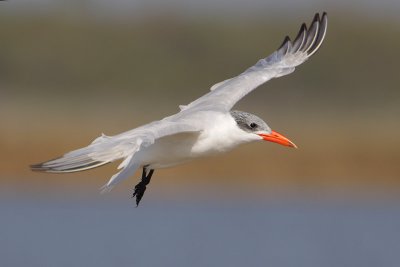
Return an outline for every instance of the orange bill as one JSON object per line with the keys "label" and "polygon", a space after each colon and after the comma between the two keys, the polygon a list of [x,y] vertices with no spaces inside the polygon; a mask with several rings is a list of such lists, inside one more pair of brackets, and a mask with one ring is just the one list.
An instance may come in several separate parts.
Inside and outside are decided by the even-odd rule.
{"label": "orange bill", "polygon": [[285,146],[297,148],[297,146],[291,141],[287,138],[280,134],[272,130],[270,134],[257,134],[263,138],[263,140],[272,142],[280,144]]}

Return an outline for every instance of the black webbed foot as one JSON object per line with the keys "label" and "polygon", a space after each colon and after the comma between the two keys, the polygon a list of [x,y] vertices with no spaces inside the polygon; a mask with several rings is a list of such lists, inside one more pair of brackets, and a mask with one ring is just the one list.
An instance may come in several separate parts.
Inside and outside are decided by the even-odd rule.
{"label": "black webbed foot", "polygon": [[147,169],[145,166],[143,169],[141,181],[135,186],[133,196],[132,194],[132,198],[135,197],[136,197],[136,202],[137,206],[138,206],[146,190],[146,184],[147,186],[150,182],[150,180],[154,171],[152,168],[147,175],[146,172],[147,174]]}
{"label": "black webbed foot", "polygon": [[136,202],[137,206],[138,206],[146,190],[146,185],[141,181],[135,186],[133,196],[132,194],[132,198],[136,196]]}

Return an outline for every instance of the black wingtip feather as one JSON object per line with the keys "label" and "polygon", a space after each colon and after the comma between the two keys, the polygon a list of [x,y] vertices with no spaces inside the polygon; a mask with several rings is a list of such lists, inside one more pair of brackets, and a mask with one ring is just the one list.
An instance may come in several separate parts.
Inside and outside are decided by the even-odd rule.
{"label": "black wingtip feather", "polygon": [[278,50],[282,49],[287,43],[288,42],[290,42],[290,40],[289,36],[286,36],[283,41],[281,45],[279,46]]}
{"label": "black wingtip feather", "polygon": [[305,23],[303,23],[300,28],[297,35],[296,36],[294,40],[294,44],[304,33],[304,31],[307,31],[307,27]]}
{"label": "black wingtip feather", "polygon": [[308,53],[311,55],[315,53],[318,50],[322,43],[325,37],[327,25],[327,13],[325,12],[323,12],[322,16],[319,20],[319,28],[317,33],[316,34],[316,39],[309,49]]}
{"label": "black wingtip feather", "polygon": [[315,23],[320,21],[320,17],[319,13],[316,13],[314,16],[314,17],[311,24]]}
{"label": "black wingtip feather", "polygon": [[306,23],[302,23],[302,24],[298,33],[297,37],[296,38],[300,36],[303,32],[304,31],[308,30],[307,29],[307,27]]}
{"label": "black wingtip feather", "polygon": [[327,20],[327,12],[324,11],[321,16],[320,13],[315,13],[315,14],[308,28],[306,23],[302,23],[296,37],[292,43],[288,35],[285,37],[282,43],[277,50],[281,55],[286,54],[290,49],[290,53],[295,53],[300,51],[305,52],[310,55],[316,52],[321,44],[325,36]]}
{"label": "black wingtip feather", "polygon": [[[305,23],[304,22],[301,26],[299,31],[293,42],[293,46],[292,47],[291,52],[296,52],[301,49],[304,42],[305,37],[307,32],[307,27]],[[300,40],[301,38],[301,42]]]}

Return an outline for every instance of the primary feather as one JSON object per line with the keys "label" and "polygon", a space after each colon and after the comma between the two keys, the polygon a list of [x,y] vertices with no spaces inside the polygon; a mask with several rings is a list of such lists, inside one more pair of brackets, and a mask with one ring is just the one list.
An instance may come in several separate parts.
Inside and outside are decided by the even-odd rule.
{"label": "primary feather", "polygon": [[327,14],[324,12],[321,18],[317,12],[308,31],[305,24],[302,25],[298,34],[293,43],[287,36],[281,46],[273,53],[267,57],[259,60],[256,64],[249,68],[241,74],[235,77],[213,85],[210,92],[192,102],[185,107],[184,111],[195,110],[205,110],[209,109],[213,110],[228,111],[243,97],[270,79],[280,77],[292,73],[295,69],[295,67],[303,63],[319,49],[325,37],[327,28]]}

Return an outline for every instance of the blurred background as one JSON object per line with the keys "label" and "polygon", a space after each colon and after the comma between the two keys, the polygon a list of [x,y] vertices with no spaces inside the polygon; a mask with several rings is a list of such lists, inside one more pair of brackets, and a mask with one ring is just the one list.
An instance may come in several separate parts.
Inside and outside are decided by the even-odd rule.
{"label": "blurred background", "polygon": [[[220,0],[213,1],[177,0],[58,1],[38,0],[10,0],[0,3],[0,210],[0,266],[11,266],[189,266],[400,266],[400,232],[400,141],[400,95],[397,62],[400,56],[400,1],[327,1],[305,0],[298,1]],[[34,173],[29,170],[29,165],[59,156],[68,151],[87,145],[102,133],[113,135],[176,112],[179,104],[186,104],[207,92],[213,84],[236,75],[275,50],[286,35],[295,36],[302,22],[310,22],[315,12],[328,11],[329,23],[327,37],[319,53],[289,76],[270,81],[241,101],[235,108],[259,115],[274,129],[293,140],[300,148],[296,150],[268,143],[246,145],[226,155],[196,161],[179,167],[157,171],[140,207],[136,209],[131,195],[140,173],[119,185],[110,194],[100,195],[98,190],[116,171],[117,163],[87,172],[62,175]]]}

